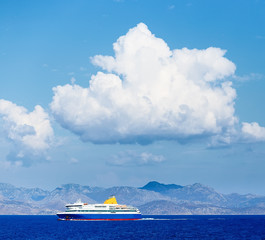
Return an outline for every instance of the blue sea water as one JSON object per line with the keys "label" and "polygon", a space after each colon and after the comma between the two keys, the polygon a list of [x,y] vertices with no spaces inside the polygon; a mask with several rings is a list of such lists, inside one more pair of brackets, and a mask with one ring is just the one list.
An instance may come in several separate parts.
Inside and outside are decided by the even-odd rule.
{"label": "blue sea water", "polygon": [[167,216],[143,216],[144,220],[132,221],[57,221],[57,216],[0,216],[0,239],[89,239],[93,240],[104,239],[146,239],[150,240],[155,239],[223,239],[265,239],[265,216]]}

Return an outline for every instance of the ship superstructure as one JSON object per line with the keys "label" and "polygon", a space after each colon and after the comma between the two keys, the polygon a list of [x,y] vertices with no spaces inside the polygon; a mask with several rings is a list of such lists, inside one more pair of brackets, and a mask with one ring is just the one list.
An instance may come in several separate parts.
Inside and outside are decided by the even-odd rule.
{"label": "ship superstructure", "polygon": [[65,212],[61,212],[57,213],[59,220],[136,220],[141,219],[141,215],[140,211],[136,208],[131,206],[123,205],[118,204],[114,195],[109,198],[102,204],[92,204],[82,203],[80,200],[75,203],[71,204],[67,204]]}

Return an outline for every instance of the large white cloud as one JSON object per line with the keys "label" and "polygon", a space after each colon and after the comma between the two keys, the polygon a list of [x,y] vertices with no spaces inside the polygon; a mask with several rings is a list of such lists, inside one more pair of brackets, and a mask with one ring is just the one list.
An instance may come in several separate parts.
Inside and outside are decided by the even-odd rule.
{"label": "large white cloud", "polygon": [[53,132],[48,115],[41,106],[37,105],[32,112],[28,112],[26,108],[17,105],[9,101],[0,98],[0,118],[2,125],[2,130],[10,141],[15,144],[14,151],[10,152],[8,156],[12,161],[29,161],[29,159],[34,160],[33,156],[41,154],[49,148],[50,148],[54,136]]}
{"label": "large white cloud", "polygon": [[120,37],[114,45],[115,57],[98,55],[92,58],[92,62],[107,72],[99,72],[91,78],[89,86],[85,88],[75,84],[53,87],[54,97],[50,106],[55,117],[62,126],[79,135],[82,140],[97,143],[126,142],[149,142],[154,140],[171,139],[183,139],[191,137],[220,135],[231,132],[238,120],[234,115],[234,101],[236,97],[236,92],[231,83],[225,79],[233,75],[236,69],[235,64],[224,57],[226,50],[211,47],[203,50],[182,48],[182,49],[170,50],[166,43],[161,39],[156,37],[150,32],[145,24],[140,23],[125,35]]}

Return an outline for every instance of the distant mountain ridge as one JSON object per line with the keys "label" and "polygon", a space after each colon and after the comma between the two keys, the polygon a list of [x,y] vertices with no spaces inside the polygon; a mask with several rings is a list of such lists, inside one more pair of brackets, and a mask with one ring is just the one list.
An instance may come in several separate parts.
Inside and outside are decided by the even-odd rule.
{"label": "distant mountain ridge", "polygon": [[170,190],[175,189],[183,188],[184,187],[179,185],[173,184],[163,184],[156,181],[152,181],[150,182],[144,186],[139,189],[143,189],[151,191],[160,192],[160,193],[162,192],[166,192]]}
{"label": "distant mountain ridge", "polygon": [[219,193],[212,188],[198,183],[190,185],[184,186],[173,184],[165,184],[154,181],[148,183],[144,186],[139,188],[123,186],[119,186],[108,188],[93,187],[76,184],[65,184],[50,191],[45,190],[38,188],[24,188],[16,187],[10,184],[4,183],[0,183],[0,214],[53,214],[64,209],[65,204],[74,202],[79,199],[88,203],[101,203],[111,195],[115,195],[119,203],[123,204],[132,205],[138,207],[143,214],[179,214],[184,215],[197,214],[201,215],[206,214],[213,214],[217,215],[228,214],[265,214],[265,197],[251,194],[241,195],[236,193],[228,194],[223,194]]}

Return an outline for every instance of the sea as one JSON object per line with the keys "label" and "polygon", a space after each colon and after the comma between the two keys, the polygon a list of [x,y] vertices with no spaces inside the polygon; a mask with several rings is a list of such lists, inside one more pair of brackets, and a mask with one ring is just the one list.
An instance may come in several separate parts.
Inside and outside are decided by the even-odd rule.
{"label": "sea", "polygon": [[222,239],[226,240],[233,239],[265,239],[265,215],[249,216],[204,216],[191,216],[169,215],[143,216],[143,220],[131,221],[58,221],[56,216],[26,216],[2,215],[0,218],[0,239],[66,239],[89,239],[93,240],[106,239],[116,240],[123,239],[145,239],[149,240],[156,239]]}

